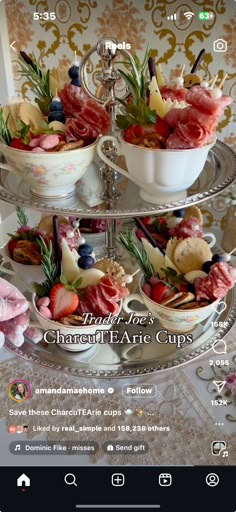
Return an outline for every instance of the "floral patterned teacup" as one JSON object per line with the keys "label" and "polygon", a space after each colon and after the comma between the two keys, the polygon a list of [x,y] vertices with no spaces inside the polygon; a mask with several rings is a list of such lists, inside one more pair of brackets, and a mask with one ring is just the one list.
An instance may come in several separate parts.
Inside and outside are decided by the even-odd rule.
{"label": "floral patterned teacup", "polygon": [[[215,310],[218,300],[204,307],[188,310],[180,310],[160,305],[149,298],[143,291],[144,277],[142,276],[139,282],[139,288],[140,294],[132,294],[124,299],[123,306],[124,311],[129,314],[134,313],[138,316],[148,316],[150,311],[155,318],[158,318],[162,326],[171,331],[184,333],[193,330],[195,326],[208,318]],[[131,301],[137,301],[144,305],[148,308],[141,311],[138,311],[128,306]]]}
{"label": "floral patterned teacup", "polygon": [[15,149],[8,146],[0,142],[0,151],[7,160],[8,165],[4,164],[0,162],[0,168],[5,169],[17,175],[29,184],[33,193],[42,197],[54,197],[56,198],[65,196],[73,192],[75,188],[76,182],[82,178],[95,156],[96,142],[88,146],[64,152],[56,152],[34,153],[27,151]]}

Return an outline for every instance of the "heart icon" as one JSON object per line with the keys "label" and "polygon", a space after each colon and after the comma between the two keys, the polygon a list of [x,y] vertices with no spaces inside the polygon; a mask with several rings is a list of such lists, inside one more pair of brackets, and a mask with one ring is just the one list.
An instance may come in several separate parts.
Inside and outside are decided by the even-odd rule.
{"label": "heart icon", "polygon": [[214,305],[213,303],[213,308],[216,312],[216,313],[220,315],[227,307],[226,301],[222,300],[221,301]]}

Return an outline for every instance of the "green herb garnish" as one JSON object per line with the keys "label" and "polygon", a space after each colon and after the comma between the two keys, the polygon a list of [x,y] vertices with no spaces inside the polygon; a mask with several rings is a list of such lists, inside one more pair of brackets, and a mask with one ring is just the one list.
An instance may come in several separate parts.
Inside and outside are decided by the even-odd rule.
{"label": "green herb garnish", "polygon": [[116,116],[117,126],[122,129],[125,129],[132,124],[143,125],[147,123],[156,123],[156,111],[151,111],[146,102],[146,85],[145,72],[149,57],[150,57],[150,52],[147,48],[143,62],[140,61],[137,55],[129,55],[129,61],[122,62],[131,69],[129,73],[119,69],[119,73],[125,82],[129,92],[132,96],[131,102],[127,103],[122,100],[119,100],[122,106],[121,110],[122,114]]}
{"label": "green herb garnish", "polygon": [[8,115],[6,119],[5,120],[4,113],[4,109],[2,108],[0,108],[0,139],[3,144],[7,144],[9,146],[11,142],[12,138],[8,125],[8,119],[9,121],[10,112]]}
{"label": "green herb garnish", "polygon": [[41,265],[44,273],[46,277],[46,280],[42,284],[34,283],[34,289],[38,297],[49,296],[52,288],[57,282],[60,282],[60,278],[57,278],[57,266],[54,260],[52,241],[50,239],[48,246],[47,245],[42,237],[40,236],[37,241],[40,246],[41,250],[41,257],[42,255]]}
{"label": "green herb garnish", "polygon": [[20,72],[21,76],[26,77],[28,81],[31,85],[33,91],[37,97],[35,100],[39,106],[43,113],[47,113],[49,105],[52,99],[52,95],[50,87],[50,70],[45,71],[40,68],[39,62],[33,52],[32,58],[28,56],[25,52],[20,52],[20,56],[21,58],[17,61],[20,67]]}
{"label": "green herb garnish", "polygon": [[128,232],[125,234],[120,234],[119,239],[120,242],[123,246],[130,254],[134,256],[138,264],[142,270],[148,282],[152,276],[156,276],[152,265],[149,260],[147,255],[143,247],[142,246],[140,250],[133,240],[132,233]]}

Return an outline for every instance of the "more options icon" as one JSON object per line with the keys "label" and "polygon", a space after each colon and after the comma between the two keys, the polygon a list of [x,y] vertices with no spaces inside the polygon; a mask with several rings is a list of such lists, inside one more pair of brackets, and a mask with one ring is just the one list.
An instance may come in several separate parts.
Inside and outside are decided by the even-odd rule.
{"label": "more options icon", "polygon": [[172,485],[172,475],[168,473],[161,473],[159,476],[159,485],[163,487],[168,487]]}
{"label": "more options icon", "polygon": [[226,52],[227,50],[227,41],[226,41],[223,39],[219,38],[213,42],[213,51],[216,52]]}

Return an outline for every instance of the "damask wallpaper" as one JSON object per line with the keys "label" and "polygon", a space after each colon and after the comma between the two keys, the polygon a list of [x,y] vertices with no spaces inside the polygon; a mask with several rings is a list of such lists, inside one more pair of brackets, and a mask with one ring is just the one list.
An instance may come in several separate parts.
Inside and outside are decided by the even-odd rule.
{"label": "damask wallpaper", "polygon": [[[15,41],[16,51],[24,50],[28,53],[34,52],[42,65],[53,70],[60,78],[62,83],[68,80],[67,71],[74,59],[74,51],[80,58],[103,36],[112,36],[117,38],[119,42],[127,42],[131,44],[131,51],[143,55],[148,43],[156,61],[161,62],[165,77],[169,79],[178,76],[184,63],[186,72],[190,71],[196,56],[202,48],[207,49],[200,70],[202,75],[207,80],[217,74],[220,81],[225,71],[228,75],[224,87],[224,92],[230,94],[236,100],[236,2],[229,0],[193,0],[185,3],[180,0],[64,0],[6,0],[9,34],[10,41]],[[231,107],[226,109],[225,114],[219,125],[219,137],[236,150],[236,134],[235,130],[236,110],[235,101]],[[20,79],[17,73],[16,53],[12,50],[12,59],[16,89],[17,93],[29,97],[28,84]],[[213,41],[219,38],[226,39],[228,46],[228,52],[213,52]],[[33,12],[55,12],[56,20],[34,21]],[[206,22],[198,20],[198,11],[210,11],[215,14],[210,21]],[[90,63],[89,73],[95,83],[94,74],[98,71],[99,62],[94,59]],[[187,11],[192,11],[196,14],[190,20],[183,15]],[[167,16],[176,14],[177,20],[168,20]]]}

